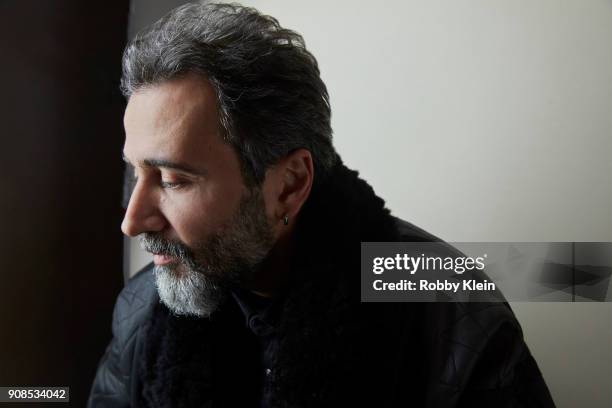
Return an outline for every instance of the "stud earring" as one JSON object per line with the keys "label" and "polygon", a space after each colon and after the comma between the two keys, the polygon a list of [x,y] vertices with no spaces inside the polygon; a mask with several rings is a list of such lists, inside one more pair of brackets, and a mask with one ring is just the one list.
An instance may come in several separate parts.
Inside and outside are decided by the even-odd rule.
{"label": "stud earring", "polygon": [[284,225],[288,225],[289,221],[289,218],[287,214],[283,217],[283,221]]}

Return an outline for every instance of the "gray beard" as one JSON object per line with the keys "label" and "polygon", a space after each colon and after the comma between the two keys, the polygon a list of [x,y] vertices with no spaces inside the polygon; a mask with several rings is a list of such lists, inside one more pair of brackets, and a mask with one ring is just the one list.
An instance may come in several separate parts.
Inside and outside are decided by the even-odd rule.
{"label": "gray beard", "polygon": [[150,252],[172,255],[178,261],[165,265],[156,265],[154,269],[155,282],[160,299],[174,314],[207,317],[216,311],[229,296],[232,288],[240,286],[244,281],[249,283],[274,244],[272,232],[265,214],[265,205],[259,189],[254,187],[241,200],[237,211],[221,232],[213,233],[202,243],[196,244],[194,249],[188,248],[185,244],[167,240],[155,233],[143,234],[140,239],[142,247]]}
{"label": "gray beard", "polygon": [[172,269],[164,265],[156,265],[154,269],[155,282],[160,299],[175,315],[192,315],[200,317],[207,317],[217,310],[227,297],[229,292],[227,288],[215,282],[201,273],[188,268],[180,268],[184,270],[179,273]]}

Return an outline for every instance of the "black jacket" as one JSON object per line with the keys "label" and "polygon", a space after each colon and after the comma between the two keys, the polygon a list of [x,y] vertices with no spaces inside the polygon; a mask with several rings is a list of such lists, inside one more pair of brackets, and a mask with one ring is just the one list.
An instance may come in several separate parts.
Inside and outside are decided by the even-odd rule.
{"label": "black jacket", "polygon": [[[326,183],[313,190],[301,213],[297,228],[298,248],[292,268],[292,282],[284,305],[278,333],[280,341],[271,376],[271,407],[375,406],[383,407],[554,407],[553,402],[535,361],[524,342],[520,326],[507,303],[360,303],[360,241],[438,241],[435,237],[408,223],[393,217],[368,184],[339,162]],[[235,302],[229,301],[209,319],[173,316],[159,300],[149,266],[132,278],[119,296],[113,318],[113,338],[100,362],[88,404],[91,408],[114,407],[246,407],[257,401],[260,390],[256,344]]]}

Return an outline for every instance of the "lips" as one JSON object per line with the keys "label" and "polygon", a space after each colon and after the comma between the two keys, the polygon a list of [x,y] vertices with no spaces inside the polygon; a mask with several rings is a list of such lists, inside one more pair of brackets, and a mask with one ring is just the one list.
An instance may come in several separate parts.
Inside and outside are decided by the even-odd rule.
{"label": "lips", "polygon": [[175,258],[166,255],[158,254],[154,254],[153,259],[154,263],[157,265],[165,265],[171,263],[175,261]]}

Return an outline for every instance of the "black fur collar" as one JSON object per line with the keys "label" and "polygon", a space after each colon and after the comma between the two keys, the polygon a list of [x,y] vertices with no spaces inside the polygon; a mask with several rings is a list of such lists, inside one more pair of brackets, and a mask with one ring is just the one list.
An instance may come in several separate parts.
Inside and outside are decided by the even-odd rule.
{"label": "black fur collar", "polygon": [[[280,348],[273,366],[271,407],[296,407],[341,405],[347,407],[346,395],[361,396],[355,385],[368,383],[368,387],[379,387],[383,393],[385,385],[377,381],[377,370],[393,370],[393,362],[375,357],[368,350],[384,347],[393,348],[403,335],[393,320],[392,306],[377,305],[364,309],[360,302],[360,241],[394,241],[398,239],[394,218],[368,184],[339,160],[327,182],[312,193],[302,211],[298,226],[298,249],[293,271],[294,280],[286,299],[279,327]],[[256,358],[258,354],[254,337],[244,326],[244,321],[238,309],[231,301],[225,308],[209,320],[172,316],[161,303],[155,310],[145,345],[145,358],[142,362],[143,406],[159,407],[244,406],[241,402],[259,390]],[[239,347],[233,345],[235,339],[242,339]]]}

